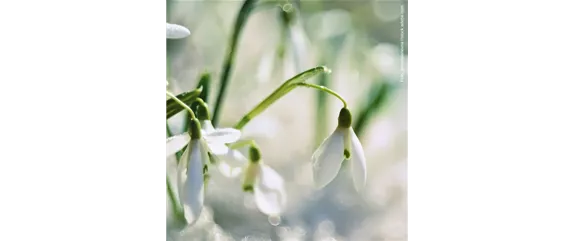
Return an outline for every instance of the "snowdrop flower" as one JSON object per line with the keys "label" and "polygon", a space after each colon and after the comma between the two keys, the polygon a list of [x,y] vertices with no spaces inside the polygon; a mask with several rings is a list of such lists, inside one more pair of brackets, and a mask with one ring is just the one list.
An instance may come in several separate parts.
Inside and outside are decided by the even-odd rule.
{"label": "snowdrop flower", "polygon": [[166,38],[169,39],[179,39],[184,38],[190,35],[190,31],[187,28],[180,25],[174,24],[166,23]]}
{"label": "snowdrop flower", "polygon": [[[227,143],[231,143],[237,141],[241,135],[241,131],[231,128],[214,128],[210,118],[209,112],[206,103],[201,100],[198,100],[199,104],[197,110],[198,118],[201,124],[202,130],[202,135],[210,137],[206,139],[212,154],[214,154],[215,164],[220,172],[222,174],[226,177],[231,178],[237,177],[242,172],[242,168],[247,163],[247,159],[239,151],[228,148]],[[222,133],[237,133],[234,135],[222,135]]]}
{"label": "snowdrop flower", "polygon": [[322,188],[332,181],[337,175],[340,169],[343,160],[348,159],[351,163],[351,168],[353,179],[355,189],[360,190],[364,187],[366,180],[366,160],[362,146],[351,125],[352,119],[350,111],[346,108],[342,108],[339,114],[338,121],[338,125],[334,132],[322,142],[312,156],[313,173],[315,184],[317,188]]}
{"label": "snowdrop flower", "polygon": [[203,137],[205,135],[205,140],[209,146],[211,154],[220,155],[224,155],[228,153],[229,149],[226,144],[236,142],[240,138],[241,134],[239,130],[232,128],[214,128],[210,118],[209,112],[206,103],[199,99],[196,101],[199,102],[197,109],[197,117],[201,124]]}
{"label": "snowdrop flower", "polygon": [[[240,138],[241,134],[239,130],[231,128],[220,128],[214,129],[210,122],[200,121],[207,126],[205,127],[202,126],[202,133],[201,137],[208,147],[210,153],[217,155],[223,155],[228,153],[229,149],[225,144],[236,142]],[[176,135],[166,139],[166,156],[172,155],[183,148],[190,142],[191,138],[189,133],[182,133],[184,134]]]}
{"label": "snowdrop flower", "polygon": [[178,167],[178,190],[180,201],[184,209],[184,215],[187,222],[190,225],[194,224],[197,220],[201,213],[203,208],[205,186],[204,181],[207,165],[205,165],[209,162],[208,149],[206,144],[201,137],[200,125],[197,119],[193,119],[190,124],[190,132],[189,130],[190,141],[179,162]]}
{"label": "snowdrop flower", "polygon": [[222,175],[228,178],[235,178],[239,176],[243,171],[243,169],[248,161],[247,159],[240,151],[229,148],[227,153],[222,155],[218,155],[212,156],[215,161],[215,165],[219,171]]}
{"label": "snowdrop flower", "polygon": [[249,192],[253,192],[256,204],[259,210],[266,215],[273,216],[279,215],[284,211],[287,201],[286,192],[284,186],[284,179],[275,170],[263,163],[259,150],[256,146],[251,146],[249,153],[250,153],[249,157],[250,161],[245,171],[243,186],[244,191]]}

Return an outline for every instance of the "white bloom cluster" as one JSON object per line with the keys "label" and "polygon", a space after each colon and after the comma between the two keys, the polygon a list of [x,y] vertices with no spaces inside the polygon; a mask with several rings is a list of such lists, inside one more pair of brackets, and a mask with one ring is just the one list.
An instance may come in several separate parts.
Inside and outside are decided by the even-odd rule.
{"label": "white bloom cluster", "polygon": [[[212,155],[218,170],[224,176],[232,178],[244,173],[243,188],[245,192],[253,192],[257,206],[261,212],[270,215],[279,215],[284,211],[287,200],[284,181],[280,174],[263,162],[259,149],[253,143],[249,150],[250,154],[248,159],[237,150],[229,148],[228,144],[236,143],[240,138],[241,134],[239,130],[231,128],[214,128],[210,120],[195,120],[191,122],[190,132],[168,138],[166,144],[167,156],[173,155],[182,148],[186,147],[179,161],[178,170],[178,178],[180,201],[183,206],[186,219],[189,224],[193,224],[200,215],[203,205],[205,184],[204,180],[210,165],[210,154]],[[332,181],[336,176],[343,161],[347,159],[351,161],[351,166],[355,189],[360,190],[366,183],[366,162],[361,144],[351,127],[340,124],[332,134],[324,140],[312,156],[314,179],[317,187],[322,188]],[[348,113],[348,109],[343,109],[340,113]]]}
{"label": "white bloom cluster", "polygon": [[[197,118],[192,115],[188,132],[167,138],[166,143],[166,156],[169,157],[184,149],[183,153],[178,161],[177,184],[179,199],[187,224],[192,225],[198,220],[203,208],[206,181],[212,166],[227,178],[234,178],[243,174],[243,190],[254,195],[256,205],[261,212],[270,216],[278,216],[284,212],[287,202],[284,179],[279,173],[264,163],[260,151],[255,142],[247,140],[240,140],[242,131],[232,128],[215,128],[211,122],[207,105],[203,100],[197,98]],[[351,163],[354,185],[357,190],[361,190],[366,182],[366,161],[362,146],[351,125],[352,119],[350,111],[346,107],[344,100],[345,106],[340,111],[338,119],[338,126],[332,134],[326,138],[313,154],[311,158],[313,165],[313,174],[316,187],[323,188],[336,177],[343,161],[347,160]],[[189,35],[190,31],[183,26],[167,23],[167,38],[183,38]],[[249,154],[247,159],[237,148],[249,144]]]}

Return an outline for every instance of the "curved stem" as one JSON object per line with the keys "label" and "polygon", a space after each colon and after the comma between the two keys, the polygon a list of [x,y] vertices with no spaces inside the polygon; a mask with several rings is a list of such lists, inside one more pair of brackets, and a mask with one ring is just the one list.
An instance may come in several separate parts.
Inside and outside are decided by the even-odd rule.
{"label": "curved stem", "polygon": [[339,94],[332,90],[324,86],[317,85],[303,82],[302,83],[298,83],[295,85],[300,86],[302,86],[312,88],[314,88],[332,95],[336,97],[343,103],[345,109],[346,107],[347,109],[347,104],[343,97],[342,98]]}
{"label": "curved stem", "polygon": [[216,99],[213,115],[212,121],[213,125],[217,126],[224,96],[229,83],[229,79],[232,68],[234,61],[237,46],[240,34],[242,31],[246,23],[249,16],[256,5],[258,0],[245,0],[236,18],[234,27],[227,52],[222,69],[222,72],[220,80],[218,93]]}
{"label": "curved stem", "polygon": [[253,140],[240,140],[232,144],[229,144],[228,148],[229,147],[231,149],[238,149],[245,146],[250,145],[255,145],[255,141]]}
{"label": "curved stem", "polygon": [[297,87],[296,83],[301,83],[312,77],[313,77],[321,73],[329,73],[332,71],[326,67],[322,66],[320,66],[310,69],[299,74],[286,81],[256,106],[249,112],[243,116],[241,120],[233,128],[240,130],[252,119],[268,108],[272,104],[295,88]]}
{"label": "curved stem", "polygon": [[166,91],[166,95],[173,99],[175,101],[179,104],[190,113],[191,117],[191,119],[194,119],[195,117],[195,115],[191,108],[185,104],[185,103],[180,100],[174,95],[168,91]]}

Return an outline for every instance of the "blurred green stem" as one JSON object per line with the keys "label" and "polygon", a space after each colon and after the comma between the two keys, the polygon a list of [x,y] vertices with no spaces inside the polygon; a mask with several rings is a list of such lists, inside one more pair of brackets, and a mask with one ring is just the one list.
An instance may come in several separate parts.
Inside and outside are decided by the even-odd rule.
{"label": "blurred green stem", "polygon": [[258,0],[245,0],[238,14],[236,19],[235,24],[226,56],[224,62],[221,75],[220,82],[219,90],[217,96],[214,109],[213,114],[212,122],[214,126],[217,126],[219,119],[219,114],[221,110],[223,103],[223,99],[228,85],[229,79],[233,64],[236,52],[237,45],[239,38],[239,36],[244,27],[251,12],[254,8]]}
{"label": "blurred green stem", "polygon": [[388,101],[393,86],[384,80],[381,80],[371,85],[370,89],[370,93],[365,98],[362,106],[359,110],[356,121],[355,120],[353,128],[357,136],[361,136],[368,124],[368,123],[376,114]]}
{"label": "blurred green stem", "polygon": [[[328,101],[326,92],[317,92],[316,100],[315,129],[315,144],[318,145],[320,144],[326,135],[327,129],[326,122]],[[321,75],[319,78],[319,85],[323,86],[328,87],[329,83],[329,75]]]}
{"label": "blurred green stem", "polygon": [[169,178],[170,177],[166,175],[166,180],[167,190],[172,206],[172,211],[178,221],[184,221],[185,223],[185,217],[183,211],[183,210],[180,206],[178,201],[177,200],[175,193],[171,185]]}
{"label": "blurred green stem", "polygon": [[195,115],[191,108],[185,104],[185,103],[180,100],[174,95],[170,92],[166,90],[166,95],[173,99],[175,101],[190,113],[191,117],[191,118],[195,118]]}
{"label": "blurred green stem", "polygon": [[255,145],[255,141],[253,140],[240,140],[234,143],[229,145],[228,147],[231,149],[237,149],[243,147],[247,145]]}
{"label": "blurred green stem", "polygon": [[310,78],[318,74],[323,73],[328,73],[332,72],[328,68],[323,66],[312,68],[299,74],[286,81],[267,97],[256,106],[252,110],[242,117],[242,119],[236,124],[234,128],[241,129],[252,119],[268,108],[272,104],[292,90],[296,87],[298,83],[301,83]]}

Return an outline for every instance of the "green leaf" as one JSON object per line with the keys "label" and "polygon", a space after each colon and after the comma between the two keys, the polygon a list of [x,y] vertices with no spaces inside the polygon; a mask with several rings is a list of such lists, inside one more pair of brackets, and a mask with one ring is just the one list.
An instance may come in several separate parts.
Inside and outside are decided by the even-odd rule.
{"label": "green leaf", "polygon": [[[177,95],[176,97],[183,102],[188,105],[189,105],[201,94],[202,90],[203,89],[199,88],[194,90]],[[168,119],[183,110],[183,107],[177,103],[177,102],[170,98],[166,102],[166,119]]]}
{"label": "green leaf", "polygon": [[231,72],[235,57],[239,37],[252,11],[256,6],[259,0],[245,0],[236,18],[234,27],[229,44],[227,52],[222,69],[222,73],[219,84],[220,84],[214,108],[212,122],[214,126],[217,126],[219,117],[219,113],[221,109],[223,100],[228,84]]}

